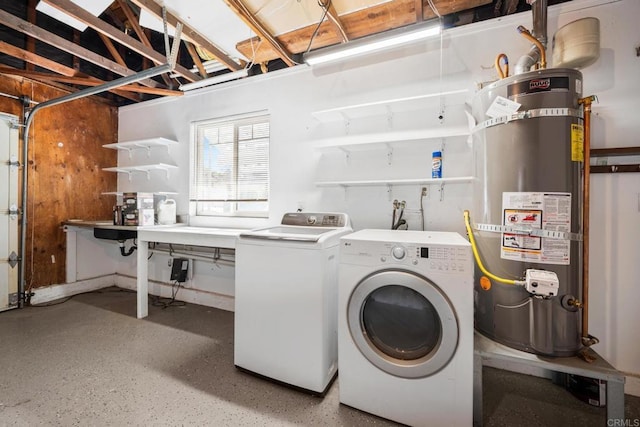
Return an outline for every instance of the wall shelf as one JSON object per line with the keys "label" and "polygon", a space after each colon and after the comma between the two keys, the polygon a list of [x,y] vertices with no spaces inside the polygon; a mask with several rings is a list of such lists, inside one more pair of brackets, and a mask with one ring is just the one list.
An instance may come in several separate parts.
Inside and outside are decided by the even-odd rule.
{"label": "wall shelf", "polygon": [[470,129],[466,126],[453,126],[428,129],[410,130],[368,134],[354,135],[323,139],[316,142],[316,147],[322,151],[334,150],[349,151],[353,151],[359,148],[364,149],[373,149],[378,145],[387,147],[394,143],[403,142],[415,142],[433,139],[439,139],[468,136],[470,135]]}
{"label": "wall shelf", "polygon": [[437,185],[469,183],[473,181],[475,178],[471,176],[464,176],[462,177],[440,178],[427,178],[405,179],[393,179],[371,180],[356,180],[334,181],[326,181],[316,182],[316,187],[353,187],[376,186],[414,185],[429,185],[433,184]]}
{"label": "wall shelf", "polygon": [[317,111],[310,113],[314,118],[320,122],[348,121],[357,118],[368,117],[406,111],[410,111],[422,109],[425,105],[432,104],[432,98],[442,97],[451,98],[459,97],[463,103],[463,95],[467,94],[470,90],[464,89],[457,90],[438,92],[414,96],[391,99],[350,105]]}
{"label": "wall shelf", "polygon": [[123,167],[113,167],[103,168],[104,171],[121,173],[125,173],[129,174],[129,179],[131,179],[131,174],[136,172],[140,172],[147,173],[147,178],[150,179],[150,172],[154,170],[160,170],[165,171],[168,179],[170,170],[179,168],[177,166],[161,163],[156,164],[142,165]]}
{"label": "wall shelf", "polygon": [[103,145],[104,148],[127,151],[129,152],[130,158],[132,150],[146,148],[148,155],[150,155],[150,151],[152,147],[167,147],[167,151],[169,148],[169,146],[178,144],[178,142],[166,138],[159,137],[155,138],[151,138],[147,139],[113,143]]}

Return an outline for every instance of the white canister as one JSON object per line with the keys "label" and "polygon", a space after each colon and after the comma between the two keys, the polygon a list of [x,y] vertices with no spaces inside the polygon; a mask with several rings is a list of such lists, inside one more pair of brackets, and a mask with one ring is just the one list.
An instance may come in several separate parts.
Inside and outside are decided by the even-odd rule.
{"label": "white canister", "polygon": [[157,208],[157,218],[158,224],[162,225],[175,224],[176,222],[176,204],[175,200],[171,199],[166,199],[159,202]]}

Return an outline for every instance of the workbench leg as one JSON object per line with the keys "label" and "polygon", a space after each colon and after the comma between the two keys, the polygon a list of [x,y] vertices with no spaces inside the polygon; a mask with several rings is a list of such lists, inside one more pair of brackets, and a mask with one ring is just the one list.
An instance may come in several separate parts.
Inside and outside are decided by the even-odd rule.
{"label": "workbench leg", "polygon": [[138,241],[137,248],[137,281],[136,285],[137,291],[137,318],[143,318],[148,316],[148,242],[144,241]]}
{"label": "workbench leg", "polygon": [[606,394],[607,402],[607,417],[608,421],[607,425],[625,425],[623,424],[614,424],[611,420],[619,420],[623,422],[625,418],[624,411],[624,382],[612,381],[607,381],[607,396]]}
{"label": "workbench leg", "polygon": [[473,390],[473,424],[475,427],[479,427],[483,425],[483,387],[482,380],[483,372],[482,357],[477,354],[474,354],[474,367]]}

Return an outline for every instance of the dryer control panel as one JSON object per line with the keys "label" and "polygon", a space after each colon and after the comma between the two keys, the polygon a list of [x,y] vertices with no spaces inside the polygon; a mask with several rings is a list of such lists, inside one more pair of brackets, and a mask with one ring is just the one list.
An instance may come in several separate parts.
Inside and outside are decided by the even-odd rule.
{"label": "dryer control panel", "polygon": [[472,254],[470,246],[464,245],[429,245],[414,243],[348,241],[348,237],[341,243],[340,262],[348,264],[388,266],[413,266],[422,270],[443,273],[452,273],[473,272]]}

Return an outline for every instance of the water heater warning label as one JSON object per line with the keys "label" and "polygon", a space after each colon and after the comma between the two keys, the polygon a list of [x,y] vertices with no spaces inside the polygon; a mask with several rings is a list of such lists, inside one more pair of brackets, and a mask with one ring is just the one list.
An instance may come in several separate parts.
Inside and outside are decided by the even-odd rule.
{"label": "water heater warning label", "polygon": [[570,240],[556,239],[531,235],[530,230],[541,230],[571,232],[571,193],[504,192],[503,197],[503,226],[507,226],[513,233],[502,233],[501,259],[551,264],[569,265],[570,261]]}

